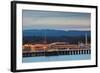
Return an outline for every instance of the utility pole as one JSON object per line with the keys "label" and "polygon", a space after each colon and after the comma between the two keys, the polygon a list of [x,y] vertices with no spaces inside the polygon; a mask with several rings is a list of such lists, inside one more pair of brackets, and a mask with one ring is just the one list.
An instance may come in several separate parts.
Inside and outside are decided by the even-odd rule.
{"label": "utility pole", "polygon": [[87,45],[87,34],[85,34],[85,45]]}
{"label": "utility pole", "polygon": [[44,32],[44,42],[46,45],[47,41],[46,36],[46,32]]}

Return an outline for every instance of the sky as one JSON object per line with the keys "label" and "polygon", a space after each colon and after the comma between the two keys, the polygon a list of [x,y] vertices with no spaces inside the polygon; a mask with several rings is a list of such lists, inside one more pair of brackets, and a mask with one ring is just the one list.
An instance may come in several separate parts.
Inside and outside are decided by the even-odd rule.
{"label": "sky", "polygon": [[91,18],[91,14],[89,13],[85,13],[71,12],[65,12],[51,11],[46,11],[32,10],[23,10],[22,13],[22,18],[23,30],[38,29],[51,29],[55,30],[53,29],[58,30],[90,30]]}

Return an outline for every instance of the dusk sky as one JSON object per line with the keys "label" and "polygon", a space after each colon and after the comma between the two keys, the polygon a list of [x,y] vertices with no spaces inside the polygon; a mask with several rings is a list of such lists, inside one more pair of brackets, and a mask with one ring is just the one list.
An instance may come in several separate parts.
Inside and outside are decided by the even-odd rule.
{"label": "dusk sky", "polygon": [[22,23],[23,21],[23,28],[24,30],[35,29],[48,29],[63,30],[90,30],[91,19],[89,18],[91,18],[91,14],[89,13],[83,13],[69,12],[61,12],[49,11],[45,11],[31,10],[23,10],[22,19],[23,19]]}

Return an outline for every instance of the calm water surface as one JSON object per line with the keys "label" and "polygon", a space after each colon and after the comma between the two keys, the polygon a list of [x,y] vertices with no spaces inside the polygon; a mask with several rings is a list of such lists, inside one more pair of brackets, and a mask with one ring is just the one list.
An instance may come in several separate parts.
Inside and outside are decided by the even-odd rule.
{"label": "calm water surface", "polygon": [[38,62],[42,62],[53,61],[63,61],[76,60],[86,60],[91,59],[91,55],[89,54],[83,54],[85,55],[81,54],[83,55],[68,55],[54,56],[48,56],[34,57],[24,57],[22,60],[23,63]]}

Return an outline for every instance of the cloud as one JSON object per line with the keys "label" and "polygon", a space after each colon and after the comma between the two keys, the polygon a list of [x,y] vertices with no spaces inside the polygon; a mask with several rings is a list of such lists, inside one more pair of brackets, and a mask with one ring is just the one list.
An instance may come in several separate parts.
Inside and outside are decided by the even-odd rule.
{"label": "cloud", "polygon": [[23,18],[23,22],[24,26],[34,26],[32,27],[37,26],[39,26],[40,28],[41,25],[45,27],[49,26],[50,27],[55,27],[56,28],[61,27],[65,28],[66,27],[79,27],[83,28],[81,27],[85,28],[83,27],[89,27],[90,29],[90,21],[86,19],[82,20],[83,19],[70,19],[62,17],[61,18],[53,17],[50,17],[46,18],[41,18],[37,19],[31,18]]}
{"label": "cloud", "polygon": [[90,21],[91,23],[90,18],[90,14],[85,14],[83,13],[84,14],[80,13],[65,13],[61,12],[63,13],[59,12],[61,13],[57,12],[52,12],[38,11],[40,12],[37,11],[33,12],[35,11],[31,12],[33,11],[29,12],[31,11],[26,12],[28,11],[25,12],[24,10],[23,19],[23,28],[26,29],[65,29],[63,30],[70,29],[68,30],[77,29],[77,30],[80,29],[89,30],[90,28],[90,23],[91,25]]}

